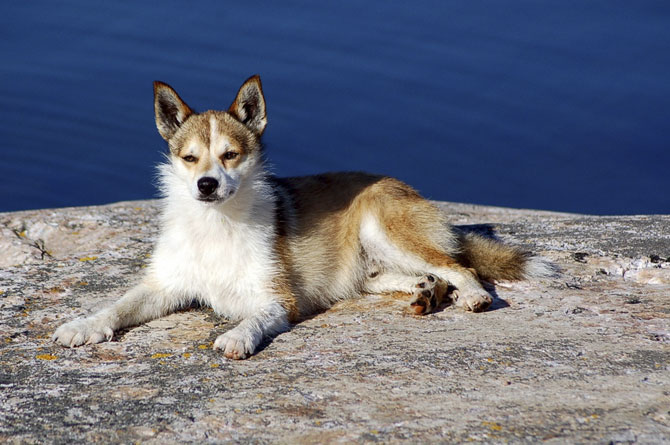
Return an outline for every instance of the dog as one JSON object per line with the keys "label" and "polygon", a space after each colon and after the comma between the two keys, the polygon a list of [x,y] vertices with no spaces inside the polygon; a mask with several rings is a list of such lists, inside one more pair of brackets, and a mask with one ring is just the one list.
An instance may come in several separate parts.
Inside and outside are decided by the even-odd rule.
{"label": "dog", "polygon": [[228,110],[195,113],[168,84],[154,81],[154,106],[157,129],[169,147],[168,162],[159,166],[160,188],[162,193],[161,232],[143,280],[113,305],[90,316],[64,324],[55,331],[53,340],[67,348],[111,340],[115,331],[156,319],[197,301],[239,324],[216,338],[213,347],[231,359],[245,359],[254,353],[262,342],[289,329],[292,324],[339,301],[365,294],[406,293],[410,312],[421,315],[429,314],[448,302],[474,313],[488,309],[493,297],[482,287],[482,281],[515,280],[554,275],[552,263],[522,250],[476,234],[460,231],[449,225],[443,212],[407,185],[394,178],[363,173],[330,173],[306,177],[278,178],[268,173],[261,139],[267,123],[266,104],[259,75],[246,79]]}

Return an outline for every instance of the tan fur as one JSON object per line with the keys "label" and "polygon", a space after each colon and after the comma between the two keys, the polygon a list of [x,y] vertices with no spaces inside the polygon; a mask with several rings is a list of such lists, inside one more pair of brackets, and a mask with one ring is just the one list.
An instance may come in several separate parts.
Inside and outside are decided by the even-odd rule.
{"label": "tan fur", "polygon": [[501,243],[474,233],[463,234],[461,238],[462,251],[458,254],[457,258],[464,266],[474,269],[482,280],[493,282],[499,280],[520,280],[525,278],[524,267],[528,258],[528,253],[516,248]]}
{"label": "tan fur", "polygon": [[[291,255],[289,259],[292,279],[303,284],[297,295],[302,313],[311,311],[350,296],[333,294],[333,280],[324,277],[349,277],[352,287],[342,289],[357,294],[361,289],[370,265],[366,263],[365,254],[359,240],[362,217],[367,214],[372,215],[381,222],[390,240],[400,248],[437,267],[449,268],[476,281],[477,277],[468,264],[459,264],[460,250],[459,239],[450,229],[442,212],[430,203],[419,196],[412,188],[393,178],[357,173],[330,173],[311,177],[289,178],[278,181],[291,192],[295,215],[292,228],[287,234],[287,241]],[[309,283],[323,283],[322,287],[312,292],[304,292]],[[319,299],[324,295],[309,295],[318,292],[325,294],[327,298]],[[504,251],[505,247],[497,245],[498,250]]]}
{"label": "tan fur", "polygon": [[293,262],[290,251],[288,237],[286,231],[286,208],[279,207],[276,213],[276,220],[277,230],[275,244],[275,250],[280,263],[282,266],[275,280],[274,290],[279,296],[281,305],[287,312],[289,321],[293,323],[298,322],[308,311],[302,308],[295,296],[299,294],[294,288],[296,283],[292,280],[296,277],[291,272],[293,269]]}

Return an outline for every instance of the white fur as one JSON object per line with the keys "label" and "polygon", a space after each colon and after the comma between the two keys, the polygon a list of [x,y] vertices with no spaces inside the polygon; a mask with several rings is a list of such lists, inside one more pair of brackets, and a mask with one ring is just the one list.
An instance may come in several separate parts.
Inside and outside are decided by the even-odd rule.
{"label": "white fur", "polygon": [[368,279],[365,283],[364,291],[371,294],[381,294],[389,292],[402,292],[410,294],[414,291],[419,280],[419,276],[394,273],[380,273],[373,277]]}
{"label": "white fur", "polygon": [[219,205],[209,205],[181,195],[172,180],[174,176],[167,168],[163,173],[164,185],[167,189],[162,225],[163,233],[158,241],[150,268],[150,274],[171,294],[195,297],[214,308],[218,313],[237,319],[249,316],[250,309],[268,302],[268,295],[275,268],[272,246],[274,238],[274,207],[272,194],[267,194],[262,174],[247,180],[231,200]]}
{"label": "white fur", "polygon": [[528,258],[524,266],[524,279],[553,277],[558,276],[559,270],[555,264],[548,260],[539,256],[533,256]]}
{"label": "white fur", "polygon": [[73,321],[60,327],[54,334],[54,340],[66,346],[75,346],[85,343],[95,343],[110,339],[112,331],[164,315],[194,299],[211,306],[216,313],[241,322],[238,326],[217,338],[215,348],[223,350],[227,357],[243,358],[251,354],[266,336],[276,334],[288,328],[287,314],[273,293],[272,284],[277,272],[277,260],[272,249],[274,238],[274,198],[261,168],[257,167],[245,181],[241,181],[235,194],[223,203],[211,205],[195,200],[189,190],[190,186],[180,171],[179,161],[161,166],[160,171],[162,190],[166,197],[162,214],[162,231],[144,281],[112,306],[90,317]]}
{"label": "white fur", "polygon": [[359,237],[363,248],[371,263],[379,265],[384,270],[389,270],[411,274],[416,274],[421,273],[427,263],[417,256],[403,250],[398,247],[390,241],[386,233],[377,220],[372,214],[367,214],[362,217]]}

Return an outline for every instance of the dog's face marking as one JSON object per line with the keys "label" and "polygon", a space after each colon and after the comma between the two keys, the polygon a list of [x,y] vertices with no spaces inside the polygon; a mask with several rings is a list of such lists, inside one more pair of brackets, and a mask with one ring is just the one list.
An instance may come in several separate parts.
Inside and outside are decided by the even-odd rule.
{"label": "dog's face marking", "polygon": [[168,143],[171,161],[179,177],[183,178],[193,198],[208,204],[221,203],[232,197],[239,188],[242,178],[257,165],[262,157],[260,139],[266,125],[265,104],[259,77],[255,76],[245,82],[228,111],[209,111],[202,113],[195,113],[178,95],[170,86],[155,81],[154,88],[156,122],[159,132]]}
{"label": "dog's face marking", "polygon": [[257,161],[253,153],[257,148],[253,141],[235,136],[235,124],[241,125],[224,112],[208,112],[191,117],[183,126],[184,137],[180,138],[180,130],[170,142],[173,163],[181,178],[184,178],[191,194],[194,198],[205,203],[221,203],[233,196],[239,187],[241,178]]}

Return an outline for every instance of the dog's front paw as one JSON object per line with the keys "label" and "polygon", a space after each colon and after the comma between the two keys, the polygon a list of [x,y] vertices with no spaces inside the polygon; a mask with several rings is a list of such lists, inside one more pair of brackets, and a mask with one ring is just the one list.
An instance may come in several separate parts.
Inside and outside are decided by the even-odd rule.
{"label": "dog's front paw", "polygon": [[223,351],[225,357],[237,360],[244,359],[253,354],[258,343],[250,333],[243,329],[235,328],[217,337],[214,343],[214,349],[219,349]]}
{"label": "dog's front paw", "polygon": [[483,312],[490,306],[493,300],[490,294],[482,288],[482,289],[467,290],[465,291],[457,289],[453,291],[452,298],[456,304],[458,306],[468,311],[477,312]]}
{"label": "dog's front paw", "polygon": [[93,344],[111,340],[113,336],[113,329],[104,321],[94,317],[88,317],[90,318],[78,319],[60,326],[55,332],[52,337],[53,341],[67,347],[75,347],[84,344]]}

